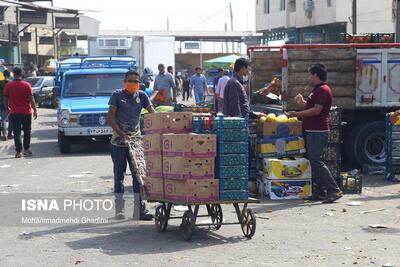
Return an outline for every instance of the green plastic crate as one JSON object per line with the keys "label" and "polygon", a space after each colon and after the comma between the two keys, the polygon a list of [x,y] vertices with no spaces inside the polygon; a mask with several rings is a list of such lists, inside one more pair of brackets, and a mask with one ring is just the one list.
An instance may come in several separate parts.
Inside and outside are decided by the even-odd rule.
{"label": "green plastic crate", "polygon": [[218,158],[219,167],[220,166],[227,166],[240,165],[245,166],[243,165],[248,165],[249,160],[248,159],[248,155],[246,154],[220,154]]}
{"label": "green plastic crate", "polygon": [[248,178],[244,177],[245,178],[230,178],[220,179],[219,182],[220,190],[246,190],[247,192],[248,188]]}
{"label": "green plastic crate", "polygon": [[220,200],[223,201],[229,201],[240,200],[244,200],[248,199],[248,196],[249,194],[247,190],[220,190],[219,195]]}
{"label": "green plastic crate", "polygon": [[362,192],[362,183],[363,179],[362,175],[342,175],[341,178],[341,183],[339,184],[344,194],[361,194]]}
{"label": "green plastic crate", "polygon": [[248,177],[249,171],[248,165],[242,166],[243,165],[239,166],[219,166],[219,171],[218,175],[220,179],[226,178],[239,177]]}
{"label": "green plastic crate", "polygon": [[221,142],[228,142],[232,141],[241,142],[247,142],[248,140],[248,132],[247,130],[229,129],[222,129],[218,131],[218,141]]}
{"label": "green plastic crate", "polygon": [[219,142],[218,146],[218,150],[220,154],[248,154],[248,143],[246,142]]}

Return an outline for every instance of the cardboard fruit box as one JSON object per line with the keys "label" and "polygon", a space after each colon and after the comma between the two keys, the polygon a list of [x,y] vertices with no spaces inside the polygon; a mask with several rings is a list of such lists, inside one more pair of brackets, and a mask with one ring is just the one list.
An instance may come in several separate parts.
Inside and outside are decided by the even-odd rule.
{"label": "cardboard fruit box", "polygon": [[162,160],[162,156],[160,155],[156,155],[158,156],[145,156],[146,168],[146,174],[148,177],[159,178],[163,178],[163,174],[162,167],[163,167]]}
{"label": "cardboard fruit box", "polygon": [[192,180],[185,180],[165,179],[164,184],[164,194],[165,200],[170,201],[193,202],[202,202],[219,201],[219,181],[216,179]]}
{"label": "cardboard fruit box", "polygon": [[163,157],[163,177],[167,179],[215,179],[215,158],[202,158],[194,159],[196,158],[176,157]]}
{"label": "cardboard fruit box", "polygon": [[312,177],[311,172],[311,168],[310,163],[307,159],[303,158],[283,159],[267,158],[263,158],[263,178],[274,180],[275,179],[309,179]]}
{"label": "cardboard fruit box", "polygon": [[273,138],[267,138],[259,139],[257,146],[257,153],[264,157],[279,157],[302,154],[306,152],[305,147],[305,143],[303,138],[298,136],[289,136],[291,137]]}
{"label": "cardboard fruit box", "polygon": [[159,113],[145,114],[144,119],[144,130],[145,134],[166,133],[190,133],[192,130],[192,113],[186,112],[176,112],[178,113],[170,112],[165,113]]}
{"label": "cardboard fruit box", "polygon": [[144,135],[143,138],[144,154],[147,155],[151,156],[151,155],[155,156],[159,156],[161,155],[161,151],[162,145],[161,147],[162,139],[162,135],[160,134],[154,134],[150,135]]}
{"label": "cardboard fruit box", "polygon": [[305,180],[268,180],[264,182],[266,186],[266,194],[269,194],[270,199],[274,200],[293,199],[300,199],[306,197],[311,196],[312,192],[312,183],[310,178]]}
{"label": "cardboard fruit box", "polygon": [[164,179],[160,178],[146,177],[144,180],[145,187],[147,192],[148,196],[149,199],[162,200],[164,199]]}
{"label": "cardboard fruit box", "polygon": [[292,135],[296,136],[300,136],[303,134],[302,129],[302,122],[281,123],[275,122],[265,122],[263,123],[258,125],[258,134],[259,136],[280,137],[290,136]]}
{"label": "cardboard fruit box", "polygon": [[162,138],[162,151],[163,155],[171,157],[176,156],[184,157],[205,158],[211,158],[216,157],[217,145],[217,139],[216,135],[208,134],[164,134]]}

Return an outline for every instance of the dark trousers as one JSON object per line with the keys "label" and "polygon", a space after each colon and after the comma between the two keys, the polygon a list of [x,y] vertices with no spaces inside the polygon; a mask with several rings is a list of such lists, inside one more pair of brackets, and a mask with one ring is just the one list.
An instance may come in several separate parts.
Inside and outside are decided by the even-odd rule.
{"label": "dark trousers", "polygon": [[325,164],[322,159],[322,155],[323,151],[327,146],[328,142],[328,132],[306,132],[305,135],[306,136],[307,152],[308,158],[310,162],[312,170],[312,176],[315,190],[313,193],[315,196],[321,194],[324,187],[326,189],[328,194],[339,192],[340,190],[337,184],[330,171]]}
{"label": "dark trousers", "polygon": [[113,163],[114,181],[114,192],[117,198],[122,198],[124,191],[124,174],[126,170],[128,162],[132,176],[133,182],[133,193],[140,193],[140,185],[137,178],[135,169],[130,159],[129,148],[127,147],[122,147],[111,145],[111,155]]}
{"label": "dark trousers", "polygon": [[22,152],[21,133],[21,129],[24,133],[23,138],[23,148],[26,150],[30,148],[31,134],[32,115],[24,114],[13,114],[9,117],[12,124],[12,126],[14,137],[14,141],[17,153],[18,152]]}
{"label": "dark trousers", "polygon": [[186,96],[186,100],[189,100],[190,92],[190,88],[184,88],[183,91],[182,97],[183,95],[183,100],[185,100],[185,96]]}

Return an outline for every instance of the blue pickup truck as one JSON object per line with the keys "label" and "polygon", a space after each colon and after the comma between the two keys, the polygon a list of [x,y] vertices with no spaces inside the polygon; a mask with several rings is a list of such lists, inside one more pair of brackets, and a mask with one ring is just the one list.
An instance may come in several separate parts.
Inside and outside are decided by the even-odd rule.
{"label": "blue pickup truck", "polygon": [[56,81],[59,98],[59,106],[57,111],[58,127],[58,140],[59,148],[61,153],[69,153],[73,144],[85,142],[89,139],[104,140],[110,138],[112,130],[107,121],[108,102],[111,95],[115,90],[123,88],[123,82],[125,74],[128,70],[137,70],[135,57],[120,56],[112,56],[108,57],[100,56],[98,57],[73,57],[62,60],[57,64]]}

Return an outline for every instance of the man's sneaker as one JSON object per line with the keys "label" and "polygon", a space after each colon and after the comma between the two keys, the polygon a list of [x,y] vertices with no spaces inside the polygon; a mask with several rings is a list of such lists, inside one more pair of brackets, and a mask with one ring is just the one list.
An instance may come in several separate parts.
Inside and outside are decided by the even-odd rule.
{"label": "man's sneaker", "polygon": [[343,197],[343,195],[341,191],[331,194],[329,194],[323,202],[324,203],[332,203],[339,199]]}
{"label": "man's sneaker", "polygon": [[22,153],[20,152],[16,152],[15,157],[16,158],[22,158]]}
{"label": "man's sneaker", "polygon": [[14,139],[14,136],[13,135],[9,135],[8,134],[7,139],[12,140],[10,139]]}
{"label": "man's sneaker", "polygon": [[0,139],[3,141],[7,141],[7,137],[6,136],[2,136]]}
{"label": "man's sneaker", "polygon": [[116,220],[124,220],[125,218],[125,216],[123,212],[119,212],[118,214],[117,212],[114,218]]}
{"label": "man's sneaker", "polygon": [[145,221],[149,221],[153,220],[154,216],[152,214],[144,212],[141,212],[139,220]]}
{"label": "man's sneaker", "polygon": [[29,149],[25,149],[27,150],[24,150],[23,155],[24,153],[24,156],[28,157],[33,155],[33,154]]}

